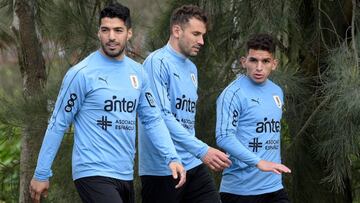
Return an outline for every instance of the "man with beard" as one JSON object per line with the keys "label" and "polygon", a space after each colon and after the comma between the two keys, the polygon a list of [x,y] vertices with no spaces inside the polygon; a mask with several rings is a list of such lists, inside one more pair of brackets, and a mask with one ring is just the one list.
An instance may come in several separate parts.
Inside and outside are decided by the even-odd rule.
{"label": "man with beard", "polygon": [[189,57],[197,55],[200,49],[204,44],[204,38],[207,28],[207,17],[199,7],[192,5],[185,5],[176,9],[171,16],[170,25],[170,38],[167,45],[162,48],[155,51],[148,56],[143,65],[149,76],[155,99],[161,110],[161,114],[169,130],[177,151],[187,172],[187,183],[182,187],[177,189],[174,187],[177,182],[173,180],[168,170],[166,170],[166,164],[160,154],[148,140],[148,132],[144,126],[140,124],[139,131],[139,173],[141,177],[142,185],[142,197],[143,203],[178,203],[182,202],[191,203],[219,203],[220,199],[213,180],[204,164],[216,171],[219,171],[231,164],[226,154],[216,149],[209,146],[195,137],[195,121],[196,105],[198,97],[197,92],[198,83],[197,70],[196,66],[192,63]]}
{"label": "man with beard", "polygon": [[148,78],[141,65],[126,56],[125,51],[127,42],[132,36],[130,13],[128,8],[116,3],[107,6],[100,12],[98,37],[102,47],[90,55],[69,70],[64,78],[60,92],[42,144],[35,173],[30,185],[31,196],[37,203],[42,195],[47,195],[49,184],[49,179],[52,175],[51,166],[66,129],[74,122],[75,129],[72,162],[72,174],[76,188],[83,202],[121,202],[134,203],[133,174],[133,165],[135,153],[135,137],[136,113],[138,114],[144,127],[148,133],[148,138],[161,156],[173,178],[180,180],[176,187],[180,187],[185,181],[186,175],[164,122],[161,117],[159,110],[156,106],[149,85]]}

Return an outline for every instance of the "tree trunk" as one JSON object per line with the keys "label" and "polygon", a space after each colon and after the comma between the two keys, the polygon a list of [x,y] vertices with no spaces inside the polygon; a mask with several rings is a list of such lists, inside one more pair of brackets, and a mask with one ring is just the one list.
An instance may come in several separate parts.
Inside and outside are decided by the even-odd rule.
{"label": "tree trunk", "polygon": [[[39,112],[43,112],[46,111],[46,103],[43,102],[43,91],[46,81],[46,75],[45,62],[42,53],[42,48],[36,24],[35,16],[36,10],[36,0],[14,0],[14,12],[13,30],[18,40],[18,56],[23,85],[23,92],[24,98],[27,104],[36,104],[35,108],[40,109]],[[42,141],[42,137],[44,129],[40,121],[29,119],[24,126],[23,135],[21,143],[20,174],[20,190],[19,201],[20,203],[31,202],[28,187],[33,174],[37,155]],[[38,115],[33,115],[34,119]]]}
{"label": "tree trunk", "polygon": [[36,164],[37,155],[39,151],[42,142],[43,132],[36,130],[31,130],[30,127],[25,127],[23,130],[21,142],[20,165],[20,182],[19,191],[20,189],[19,198],[19,203],[28,203],[32,202],[29,191],[29,184],[31,179],[33,175]]}

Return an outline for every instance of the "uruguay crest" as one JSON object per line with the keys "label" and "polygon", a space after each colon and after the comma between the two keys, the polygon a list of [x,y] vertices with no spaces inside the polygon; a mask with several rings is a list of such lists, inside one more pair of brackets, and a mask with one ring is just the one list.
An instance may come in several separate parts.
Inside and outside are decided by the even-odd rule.
{"label": "uruguay crest", "polygon": [[282,102],[279,96],[277,95],[273,95],[273,98],[278,108],[281,108],[282,106]]}
{"label": "uruguay crest", "polygon": [[194,73],[191,73],[191,79],[193,83],[195,86],[196,88],[197,86],[197,81],[196,77]]}
{"label": "uruguay crest", "polygon": [[138,89],[139,87],[138,79],[136,75],[130,75],[130,80],[133,88]]}

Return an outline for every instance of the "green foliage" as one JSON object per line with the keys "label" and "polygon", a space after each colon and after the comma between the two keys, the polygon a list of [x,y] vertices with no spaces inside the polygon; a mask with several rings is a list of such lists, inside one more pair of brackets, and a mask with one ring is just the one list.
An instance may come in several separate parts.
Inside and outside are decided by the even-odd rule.
{"label": "green foliage", "polygon": [[[5,114],[0,116],[0,178],[1,182],[0,187],[0,201],[9,202],[17,202],[19,193],[19,177],[20,147],[21,129],[19,126],[7,119],[7,115],[15,113],[10,110],[2,111],[7,108],[8,103],[5,98],[12,97],[18,97],[21,95],[20,86],[17,82],[19,79],[19,75],[18,70],[16,65],[12,64],[3,64],[0,69],[0,109],[1,114]],[[4,101],[6,101],[6,105],[4,106]],[[10,119],[13,116],[9,116]]]}
{"label": "green foliage", "polygon": [[[0,185],[0,199],[9,202],[17,202],[19,192],[19,174],[20,138],[22,134],[22,130],[26,123],[32,123],[32,130],[41,131],[43,135],[44,126],[48,121],[49,113],[52,109],[59,90],[61,80],[67,68],[66,62],[54,58],[50,66],[52,71],[49,77],[46,92],[42,97],[35,100],[25,100],[19,92],[14,94],[6,93],[10,90],[15,92],[20,88],[16,85],[12,86],[5,86],[11,89],[0,91],[0,179],[3,185]],[[54,174],[56,174],[51,183],[50,195],[47,201],[52,202],[59,202],[60,198],[64,202],[79,202],[78,196],[74,187],[71,174],[71,158],[72,136],[70,135],[65,137],[61,148],[53,165]],[[9,74],[9,77],[4,77],[2,81],[7,84],[14,80],[18,80],[16,74]],[[47,98],[48,107],[48,111],[44,111],[41,104]],[[69,187],[64,187],[64,185],[69,185]]]}
{"label": "green foliage", "polygon": [[321,140],[318,150],[318,155],[324,158],[327,165],[327,170],[328,176],[323,180],[333,184],[334,191],[343,191],[346,187],[346,179],[351,176],[351,157],[359,158],[360,124],[360,95],[359,91],[360,85],[360,77],[358,64],[354,63],[354,57],[359,57],[354,55],[351,49],[344,45],[329,54],[328,59],[328,69],[325,73],[325,83],[323,87],[324,95],[330,97],[327,106],[319,115],[319,124],[321,131],[316,131]]}
{"label": "green foliage", "polygon": [[20,141],[20,128],[12,127],[4,125],[0,125],[0,180],[2,180],[0,186],[0,201],[9,202],[16,202],[18,199],[18,194],[19,168],[20,144],[19,139]]}
{"label": "green foliage", "polygon": [[44,36],[57,44],[57,51],[61,54],[65,54],[65,59],[71,59],[75,61],[68,61],[72,64],[74,64],[80,59],[84,58],[88,53],[97,49],[98,43],[97,44],[98,39],[96,35],[98,26],[97,14],[104,3],[104,1],[99,1],[84,0],[80,1],[55,1],[52,3],[45,4],[47,9],[44,15],[44,25],[43,29],[47,32],[44,32]]}
{"label": "green foliage", "polygon": [[21,80],[20,75],[19,69],[17,65],[17,64],[8,63],[6,64],[2,64],[0,70],[0,94],[6,95],[10,97],[21,94],[21,83],[18,82]]}
{"label": "green foliage", "polygon": [[12,20],[13,10],[11,5],[13,5],[13,0],[3,0],[1,1],[0,2],[0,14],[1,18],[0,25],[0,49],[4,49],[9,48],[9,45],[13,45],[14,41],[14,39],[10,30],[9,29]]}
{"label": "green foliage", "polygon": [[[39,104],[44,101],[44,98],[34,98],[34,100],[29,100],[25,101],[21,94],[17,94],[16,87],[11,87],[15,93],[5,93],[8,91],[0,90],[0,164],[0,179],[2,183],[1,188],[0,199],[9,202],[17,202],[19,198],[19,180],[20,176],[19,172],[20,168],[20,142],[24,128],[25,123],[30,123],[32,127],[31,130],[37,131],[41,132],[44,128],[43,123],[46,123],[48,114],[44,114],[43,107]],[[10,80],[16,77],[8,78],[6,80]]]}
{"label": "green foliage", "polygon": [[[292,168],[292,175],[285,175],[285,184],[293,202],[349,202],[353,199],[359,199],[360,171],[359,149],[360,107],[358,54],[360,50],[360,37],[359,33],[360,19],[359,5],[352,10],[352,1],[330,1],[318,0],[312,1],[260,0],[256,1],[232,0],[223,1],[209,0],[180,0],[157,4],[157,11],[145,14],[139,9],[148,4],[134,6],[138,16],[156,14],[154,18],[155,25],[146,25],[150,32],[144,37],[147,41],[145,50],[154,50],[166,44],[169,36],[169,18],[173,9],[183,4],[197,4],[209,14],[211,24],[204,47],[199,56],[193,59],[199,68],[199,97],[196,128],[197,136],[209,144],[215,147],[215,106],[216,98],[222,90],[240,72],[239,57],[245,54],[244,44],[250,34],[261,32],[267,32],[275,35],[279,43],[279,49],[275,56],[280,60],[278,68],[271,78],[283,88],[286,98],[284,117],[282,124],[282,152],[284,163]],[[21,95],[19,72],[14,71],[15,64],[1,65],[0,72],[0,157],[0,201],[14,202],[17,198],[19,172],[19,141],[23,124],[30,121],[37,130],[41,130],[38,122],[46,123],[51,107],[55,101],[62,77],[68,68],[97,48],[97,13],[108,0],[91,0],[71,1],[55,0],[49,1],[41,0],[36,2],[36,17],[47,61],[48,81],[45,95],[33,101],[25,101]],[[70,131],[65,137],[53,167],[55,175],[52,180],[49,202],[79,202],[71,178],[70,157],[73,136]],[[12,50],[17,42],[10,28],[13,18],[13,0],[0,0],[0,49]],[[140,197],[139,179],[136,179],[137,197]],[[220,181],[220,174],[214,173],[216,181]],[[144,23],[139,16],[135,24]],[[47,104],[48,112],[44,111],[45,106],[40,103]],[[355,28],[351,29],[352,22]]]}

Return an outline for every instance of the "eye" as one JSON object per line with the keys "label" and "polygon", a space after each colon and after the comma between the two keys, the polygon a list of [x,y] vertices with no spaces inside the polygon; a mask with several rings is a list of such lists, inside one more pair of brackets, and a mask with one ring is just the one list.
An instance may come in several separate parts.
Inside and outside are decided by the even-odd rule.
{"label": "eye", "polygon": [[116,33],[122,33],[123,31],[123,29],[119,28],[118,28],[114,30]]}
{"label": "eye", "polygon": [[104,32],[108,32],[109,30],[110,29],[104,27],[99,30],[104,33]]}
{"label": "eye", "polygon": [[263,63],[266,64],[270,63],[270,59],[265,59],[264,58]]}
{"label": "eye", "polygon": [[254,63],[258,61],[257,60],[256,58],[251,58],[253,57],[249,58],[249,61]]}
{"label": "eye", "polygon": [[193,32],[193,35],[196,36],[200,36],[202,34],[199,32]]}

